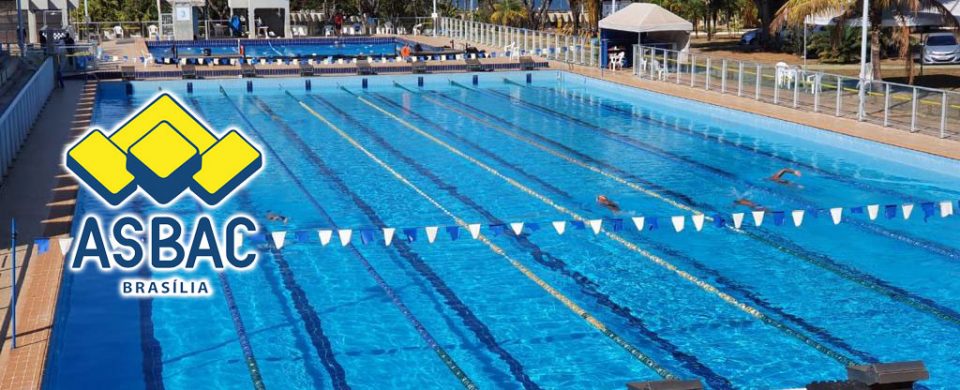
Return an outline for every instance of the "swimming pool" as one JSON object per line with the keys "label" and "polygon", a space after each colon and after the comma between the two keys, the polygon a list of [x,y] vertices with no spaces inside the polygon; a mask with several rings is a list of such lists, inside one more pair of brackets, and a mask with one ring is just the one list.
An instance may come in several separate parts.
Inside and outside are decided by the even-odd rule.
{"label": "swimming pool", "polygon": [[[122,84],[100,84],[93,123],[107,129],[161,89],[177,93],[218,131],[237,126],[263,147],[266,164],[262,174],[212,214],[224,217],[240,210],[258,217],[267,230],[307,231],[309,235],[266,253],[255,270],[239,273],[194,272],[214,281],[214,296],[208,299],[120,299],[115,284],[125,275],[88,270],[65,277],[45,381],[50,388],[86,388],[107,383],[120,387],[243,388],[260,379],[266,388],[454,388],[469,382],[483,388],[622,388],[625,381],[699,377],[711,388],[796,388],[815,380],[842,379],[848,363],[923,359],[932,373],[926,386],[939,389],[960,380],[957,364],[960,347],[960,250],[955,242],[959,218],[924,218],[918,209],[908,221],[847,213],[848,221],[834,227],[828,214],[810,212],[802,228],[765,222],[763,227],[686,229],[678,234],[663,220],[657,230],[607,227],[601,235],[571,227],[560,237],[547,225],[521,236],[482,229],[489,240],[451,239],[442,232],[435,243],[395,239],[394,245],[320,246],[315,234],[316,227],[452,226],[456,219],[486,224],[613,217],[592,200],[600,193],[618,201],[625,211],[619,218],[741,212],[731,201],[743,197],[778,211],[960,198],[958,162],[559,72],[524,73],[487,73],[446,75],[313,78],[310,92],[302,79],[254,80],[249,93],[244,80],[197,80],[190,95],[183,81],[135,82],[130,96]],[[80,195],[77,214],[158,211],[140,200],[120,210],[106,210],[89,194]],[[779,185],[764,179],[785,166],[802,170],[802,188]],[[200,206],[185,199],[164,210],[189,218]],[[286,225],[261,218],[269,211],[292,217]]]}
{"label": "swimming pool", "polygon": [[[334,38],[270,39],[225,39],[201,41],[146,41],[148,49],[156,62],[162,62],[166,58],[203,55],[205,49],[209,49],[211,57],[236,56],[240,54],[239,47],[243,46],[245,55],[250,58],[278,59],[309,58],[333,58],[356,57],[362,55],[373,57],[389,57],[398,55],[400,48],[405,45],[413,47],[415,43],[401,38],[392,37],[386,38],[360,37],[339,37]],[[422,44],[424,51],[437,51],[434,47]],[[176,56],[172,50],[176,46]]]}

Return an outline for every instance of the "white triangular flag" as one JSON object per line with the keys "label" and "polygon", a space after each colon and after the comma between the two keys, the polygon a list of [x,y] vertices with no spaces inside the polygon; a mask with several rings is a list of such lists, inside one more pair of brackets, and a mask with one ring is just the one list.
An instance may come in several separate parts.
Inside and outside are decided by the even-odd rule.
{"label": "white triangular flag", "polygon": [[765,213],[765,212],[761,210],[759,211],[753,211],[752,214],[755,224],[755,226],[760,227],[762,224]]}
{"label": "white triangular flag", "polygon": [[793,220],[794,224],[796,227],[800,227],[803,221],[804,216],[805,214],[804,210],[793,210],[792,213]]}
{"label": "white triangular flag", "polygon": [[734,223],[734,227],[737,229],[741,228],[744,217],[744,213],[735,213],[731,215]]}
{"label": "white triangular flag", "polygon": [[694,224],[696,231],[701,231],[702,229],[705,217],[704,214],[694,214],[691,218]]}
{"label": "white triangular flag", "polygon": [[681,232],[684,228],[685,223],[685,219],[684,216],[674,216],[670,218],[674,227],[677,232]]}
{"label": "white triangular flag", "polygon": [[587,221],[594,233],[597,234],[600,232],[602,221],[601,219],[596,219],[592,220]]}
{"label": "white triangular flag", "polygon": [[438,227],[436,226],[428,226],[430,227],[425,227],[426,235],[427,233],[427,238],[429,243],[433,243],[436,237],[438,231]]}
{"label": "white triangular flag", "polygon": [[879,207],[879,205],[875,204],[871,205],[867,205],[868,217],[869,215],[870,220],[874,220],[877,218]]}
{"label": "white triangular flag", "polygon": [[513,223],[510,223],[510,226],[514,233],[519,236],[523,230],[524,224],[523,222],[517,222]]}
{"label": "white triangular flag", "polygon": [[395,228],[391,228],[387,227],[389,228],[383,228],[384,240],[386,246],[390,246],[394,237],[395,233]]}
{"label": "white triangular flag", "polygon": [[940,204],[941,217],[946,217],[952,215],[953,215],[953,205],[952,201],[942,201]]}
{"label": "white triangular flag", "polygon": [[477,239],[479,235],[481,226],[480,224],[469,224],[468,226],[468,230],[470,233],[473,239]]}
{"label": "white triangular flag", "polygon": [[71,248],[72,243],[73,239],[69,237],[65,238],[61,238],[58,240],[60,249],[62,254],[65,255],[68,253]]}
{"label": "white triangular flag", "polygon": [[346,246],[350,243],[352,235],[352,230],[350,229],[339,229],[338,233],[342,246]]}
{"label": "white triangular flag", "polygon": [[555,229],[556,230],[558,235],[563,235],[565,231],[566,221],[555,221],[551,223]]}
{"label": "white triangular flag", "polygon": [[639,231],[643,231],[645,226],[645,217],[640,216],[642,217],[633,217],[632,220],[635,225],[636,229]]}
{"label": "white triangular flag", "polygon": [[910,218],[914,205],[912,204],[903,204],[902,206],[902,210],[903,218],[906,220]]}
{"label": "white triangular flag", "polygon": [[318,233],[320,241],[323,246],[325,246],[330,242],[332,234],[332,230],[319,230]]}
{"label": "white triangular flag", "polygon": [[278,232],[272,232],[271,235],[273,239],[276,249],[282,249],[283,246],[285,241],[286,232],[285,231],[282,231]]}
{"label": "white triangular flag", "polygon": [[843,210],[843,208],[838,207],[836,208],[831,208],[830,211],[831,217],[835,225],[840,223]]}

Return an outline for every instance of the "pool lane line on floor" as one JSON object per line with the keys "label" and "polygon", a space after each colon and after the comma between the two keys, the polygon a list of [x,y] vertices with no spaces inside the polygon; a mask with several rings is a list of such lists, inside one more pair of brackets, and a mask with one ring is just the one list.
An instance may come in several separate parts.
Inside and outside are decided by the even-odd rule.
{"label": "pool lane line on floor", "polygon": [[[905,304],[917,310],[960,326],[960,313],[931,300],[890,284],[883,280],[840,263],[830,257],[811,252],[785,238],[780,237],[772,238],[763,230],[753,231],[746,229],[737,229],[727,223],[726,228],[733,232],[753,238],[775,249],[829,271],[892,299]],[[492,114],[482,112],[444,94],[435,93],[435,95],[497,120],[534,136],[593,163],[585,162],[569,156],[521,136],[516,138],[548,153],[611,179],[643,193],[648,194],[655,192],[623,178],[624,176],[633,180],[635,176],[607,163],[582,154],[564,145],[512,124]],[[693,208],[674,201],[668,203],[681,209],[695,213],[703,213]],[[657,194],[654,198],[662,200],[670,198]],[[706,215],[705,220],[713,222],[713,217]],[[607,171],[599,169],[591,164],[603,166]],[[503,128],[485,121],[488,125]],[[611,175],[610,171],[619,172]]]}
{"label": "pool lane line on floor", "polygon": [[[915,202],[920,200],[913,196],[894,189],[879,187],[866,182],[851,179],[841,174],[817,166],[812,163],[791,159],[767,150],[762,150],[758,144],[753,147],[737,142],[726,141],[720,136],[712,134],[705,130],[701,131],[695,130],[692,126],[682,127],[676,124],[670,124],[663,120],[657,119],[649,115],[636,113],[602,102],[587,104],[597,105],[632,115],[637,118],[663,124],[668,130],[689,136],[698,136],[722,145],[765,156],[788,164],[797,165],[821,174],[834,180],[858,187],[869,192],[881,192],[903,200]],[[568,96],[567,93],[554,87],[533,87],[531,88],[549,90],[561,96]],[[585,102],[585,94],[569,93],[569,96],[575,97],[578,101]],[[611,99],[595,95],[598,99],[610,101]],[[940,189],[947,192],[956,192],[952,190]],[[636,107],[633,103],[623,102],[632,106]],[[759,141],[755,135],[753,139]],[[742,134],[736,133],[739,138]],[[679,117],[674,120],[681,121]]]}
{"label": "pool lane line on floor", "polygon": [[[290,312],[283,294],[273,275],[265,268],[261,268],[264,272],[264,277],[268,282],[271,292],[277,299],[283,313],[283,317],[294,327],[296,322],[292,312]],[[304,362],[305,370],[310,377],[316,387],[321,387],[323,383],[322,376],[305,357]],[[291,329],[291,335],[296,341],[296,347],[306,355],[310,355],[310,347],[303,340],[301,334],[294,329]],[[205,114],[202,106],[196,98],[191,97],[190,102],[195,112],[205,117]],[[252,358],[254,364],[257,364],[248,340],[244,349],[245,356],[247,356],[247,349],[249,348],[248,366],[250,366],[250,361]],[[235,314],[235,326],[239,329],[244,327],[240,313],[238,308]],[[225,284],[229,289],[229,281],[223,273],[219,271],[218,275],[221,279],[221,283]],[[249,204],[249,202],[246,198],[248,195],[244,192],[239,193],[240,201]],[[233,297],[232,290],[228,299],[228,304],[232,301],[235,308],[237,306]],[[240,337],[241,341],[248,338],[244,329],[244,336]],[[296,296],[291,290],[287,289],[287,292],[291,294],[291,297]],[[259,368],[257,370],[257,376],[261,376]],[[231,315],[235,311],[231,307]],[[266,236],[270,236],[268,230]],[[262,378],[260,380],[262,384]]]}
{"label": "pool lane line on floor", "polygon": [[[607,327],[601,322],[538,276],[491,241],[482,234],[476,237],[495,253],[506,259],[519,271],[532,281],[538,285],[576,314],[650,368],[664,379],[679,379],[675,375],[661,366]],[[468,225],[465,221],[456,216],[391,167],[369,151],[330,121],[313,110],[303,102],[297,99],[302,107],[368,157],[389,172],[397,179],[408,186],[441,211],[456,221],[462,228],[467,229]]]}
{"label": "pool lane line on floor", "polygon": [[[449,308],[460,317],[464,324],[489,351],[496,355],[508,366],[513,378],[527,389],[539,389],[540,387],[530,379],[521,363],[499,344],[490,330],[463,301],[429,265],[424,259],[402,240],[396,240],[392,246],[434,289],[442,297]],[[262,101],[254,96],[254,103],[257,108],[269,116],[282,130],[290,141],[296,143],[301,151],[317,169],[322,171],[329,181],[344,195],[350,198],[372,223],[379,226],[387,226],[368,203],[364,201],[345,184],[307,144],[291,129],[284,122],[275,112]]]}
{"label": "pool lane line on floor", "polygon": [[[758,310],[740,301],[710,284],[679,268],[650,252],[643,249],[613,232],[604,229],[603,233],[608,237],[675,274],[761,321],[791,336],[814,349],[846,366],[855,365],[857,362],[843,354],[836,351],[776,320],[764,314]],[[488,165],[466,154],[452,146],[378,106],[361,96],[356,97],[364,103],[424,137],[445,148],[454,154],[482,168],[493,175],[500,178],[523,192],[528,194],[559,211],[569,215],[576,220],[587,221],[585,218],[511,178],[504,175]]]}
{"label": "pool lane line on floor", "polygon": [[[776,314],[782,318],[784,318],[825,341],[844,350],[865,362],[873,363],[878,362],[877,358],[863,351],[859,351],[840,338],[834,336],[824,329],[807,322],[803,318],[787,312],[783,309],[773,305],[748,288],[725,277],[718,271],[709,267],[693,258],[685,255],[640,236],[638,240],[646,245],[653,246],[662,252],[668,253],[672,256],[682,258],[696,269],[713,277],[717,283],[739,293],[743,297],[760,307]],[[420,120],[432,124],[430,120],[420,115],[405,109],[397,103],[378,94],[369,93],[392,107],[401,109],[415,116]],[[459,111],[452,107],[445,107],[452,111],[470,117],[469,113]],[[614,311],[628,309],[617,306],[612,308]],[[586,291],[590,291],[590,286],[581,286]],[[567,201],[575,201],[570,197],[566,197]],[[575,277],[586,277],[576,273]],[[511,236],[520,240],[522,237]],[[570,272],[563,270],[565,275]],[[493,223],[503,223],[498,220]]]}
{"label": "pool lane line on floor", "polygon": [[[444,349],[433,337],[416,317],[412,313],[396,292],[389,285],[355,246],[350,245],[348,250],[355,256],[367,272],[401,312],[404,318],[408,320],[428,346],[435,352],[443,363],[466,389],[474,390],[478,388],[475,384]],[[312,194],[294,174],[291,168],[281,159],[279,154],[263,139],[261,134],[221,86],[220,90],[223,95],[237,111],[255,136],[260,139],[261,143],[294,181],[304,195],[331,227],[335,229],[336,225],[331,217]],[[288,275],[293,278],[292,271]],[[306,301],[305,292],[303,297]]]}
{"label": "pool lane line on floor", "polygon": [[[685,352],[647,327],[643,320],[633,314],[630,308],[619,305],[611,298],[594,287],[597,283],[580,273],[569,269],[564,261],[543,250],[524,236],[508,236],[514,238],[519,246],[530,253],[535,261],[569,278],[588,295],[593,296],[599,305],[609,308],[613,313],[622,317],[631,327],[636,327],[642,335],[671,355],[693,374],[706,380],[711,387],[720,388],[733,388],[728,379],[716,373],[693,355]],[[311,93],[310,98],[321,103],[329,110],[334,112],[373,139],[374,142],[405,163],[449,194],[485,217],[490,223],[505,223],[474,201],[460,192],[455,186],[442,180],[427,168],[399,150],[362,123],[326,100]]]}
{"label": "pool lane line on floor", "polygon": [[[815,205],[801,196],[785,191],[783,186],[769,188],[741,178],[727,170],[709,165],[650,144],[642,140],[612,131],[595,124],[582,120],[577,120],[579,125],[590,128],[601,133],[604,137],[630,147],[642,150],[650,154],[691,166],[738,183],[745,187],[763,192],[771,196],[780,198],[808,209],[812,208],[819,209]],[[939,243],[914,236],[905,232],[893,230],[871,223],[864,222],[856,219],[848,219],[846,222],[862,231],[878,234],[890,239],[896,240],[923,250],[942,256],[960,260],[960,251],[943,245]],[[518,98],[531,107],[565,119],[573,117],[547,107]],[[670,126],[662,122],[640,116],[633,116],[661,128]],[[508,84],[518,86],[520,90],[531,88],[509,80]],[[488,91],[512,100],[515,98],[499,92],[490,90]],[[626,115],[622,112],[615,111],[619,115]]]}
{"label": "pool lane line on floor", "polygon": [[[284,286],[290,294],[295,308],[303,321],[305,329],[321,362],[331,379],[331,386],[336,389],[349,389],[350,387],[346,380],[346,375],[344,370],[337,360],[332,348],[332,342],[328,339],[323,331],[321,319],[309,300],[304,290],[297,281],[287,262],[280,251],[272,247],[270,252],[277,264]],[[237,111],[249,127],[250,131],[258,135],[256,128],[252,125],[239,108],[221,88],[224,96]],[[269,144],[263,143],[265,147],[269,148]]]}

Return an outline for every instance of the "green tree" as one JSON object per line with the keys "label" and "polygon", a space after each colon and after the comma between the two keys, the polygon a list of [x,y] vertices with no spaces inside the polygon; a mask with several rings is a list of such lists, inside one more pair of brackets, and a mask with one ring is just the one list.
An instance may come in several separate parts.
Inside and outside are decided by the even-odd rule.
{"label": "green tree", "polygon": [[493,12],[490,16],[491,22],[503,25],[512,26],[520,26],[527,20],[528,14],[527,10],[519,0],[501,0],[493,5]]}
{"label": "green tree", "polygon": [[[889,11],[897,22],[892,35],[899,50],[900,57],[905,58],[905,66],[908,70],[912,69],[913,58],[909,54],[910,48],[910,27],[903,22],[917,11],[930,9],[935,10],[941,17],[943,24],[949,27],[956,28],[960,27],[960,23],[953,16],[949,9],[937,0],[872,0],[868,12],[870,27],[870,55],[874,78],[881,79],[881,44],[882,16],[885,11]],[[859,17],[862,13],[862,2],[857,0],[789,0],[778,10],[772,26],[776,28],[783,26],[799,26],[807,16],[814,15],[833,14],[839,10],[840,14],[835,20],[837,24],[844,25],[848,20]],[[832,34],[835,40],[840,40],[843,34]],[[912,83],[912,72],[910,72],[910,80]]]}

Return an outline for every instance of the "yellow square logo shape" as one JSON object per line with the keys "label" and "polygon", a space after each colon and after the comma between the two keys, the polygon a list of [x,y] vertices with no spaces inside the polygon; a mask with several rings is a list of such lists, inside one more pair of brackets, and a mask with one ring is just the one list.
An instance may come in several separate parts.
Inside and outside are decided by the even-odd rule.
{"label": "yellow square logo shape", "polygon": [[190,159],[198,154],[197,148],[192,144],[167,122],[163,121],[130,147],[129,153],[142,163],[160,178],[167,178]]}
{"label": "yellow square logo shape", "polygon": [[107,191],[111,194],[119,194],[134,181],[134,177],[126,168],[127,156],[102,133],[98,130],[94,130],[67,153],[68,165],[76,165],[86,173],[86,180],[94,180]]}

